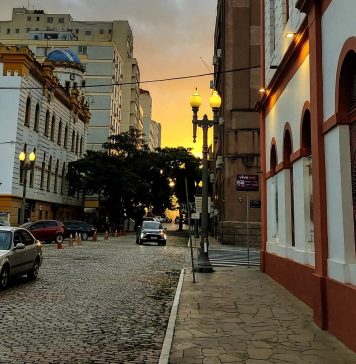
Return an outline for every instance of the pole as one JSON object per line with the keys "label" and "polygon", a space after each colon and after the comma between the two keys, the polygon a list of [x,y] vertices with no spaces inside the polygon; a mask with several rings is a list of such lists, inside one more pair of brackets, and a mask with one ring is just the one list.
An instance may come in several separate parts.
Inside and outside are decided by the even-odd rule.
{"label": "pole", "polygon": [[209,259],[208,250],[209,245],[208,236],[208,218],[209,220],[208,211],[208,162],[207,158],[208,152],[208,135],[209,121],[206,114],[202,118],[201,125],[203,132],[203,146],[202,151],[203,159],[202,182],[202,211],[201,232],[201,236],[200,247],[198,251],[198,257],[197,270],[198,272],[209,273],[214,271]]}
{"label": "pole", "polygon": [[21,208],[21,219],[20,223],[23,224],[25,223],[25,206],[26,194],[27,176],[27,169],[25,165],[21,165],[21,166],[23,173],[23,192]]}
{"label": "pole", "polygon": [[250,267],[250,249],[249,232],[249,195],[247,191],[247,207],[246,205],[247,211],[247,256],[248,260],[247,265],[249,269]]}
{"label": "pole", "polygon": [[192,269],[193,279],[193,283],[195,283],[195,272],[194,265],[193,250],[192,243],[191,224],[191,217],[188,192],[187,178],[185,176],[185,184],[186,198],[187,204],[188,222],[189,240],[190,249],[191,257]]}

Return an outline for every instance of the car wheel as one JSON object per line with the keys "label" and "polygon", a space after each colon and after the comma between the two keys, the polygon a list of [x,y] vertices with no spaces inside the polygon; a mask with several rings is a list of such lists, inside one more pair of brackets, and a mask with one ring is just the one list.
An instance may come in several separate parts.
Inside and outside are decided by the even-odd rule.
{"label": "car wheel", "polygon": [[57,234],[55,238],[55,243],[60,244],[58,243],[63,243],[64,238],[62,234]]}
{"label": "car wheel", "polygon": [[8,284],[9,274],[9,268],[8,266],[4,266],[1,271],[0,276],[0,289],[4,289],[6,288]]}
{"label": "car wheel", "polygon": [[166,240],[161,243],[162,246],[166,246]]}
{"label": "car wheel", "polygon": [[138,244],[141,245],[143,245],[143,243],[141,239],[140,238]]}
{"label": "car wheel", "polygon": [[82,232],[82,240],[86,241],[87,239],[88,241],[88,233],[84,232]]}
{"label": "car wheel", "polygon": [[39,260],[37,257],[36,259],[33,266],[32,270],[27,273],[27,276],[29,280],[36,280],[37,276],[38,276],[39,270],[40,265]]}

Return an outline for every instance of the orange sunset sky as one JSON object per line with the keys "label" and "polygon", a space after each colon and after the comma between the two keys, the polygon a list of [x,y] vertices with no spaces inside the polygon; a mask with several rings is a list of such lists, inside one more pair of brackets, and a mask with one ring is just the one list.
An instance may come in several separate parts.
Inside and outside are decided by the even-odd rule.
{"label": "orange sunset sky", "polygon": [[[217,0],[76,0],[0,0],[1,9],[0,20],[10,20],[13,7],[28,7],[43,10],[48,13],[70,13],[75,20],[128,20],[132,28],[134,37],[134,56],[138,59],[141,73],[141,81],[208,73],[209,71],[201,59],[202,58],[212,72],[213,42]],[[165,82],[141,84],[141,88],[148,90],[151,94],[153,101],[153,119],[161,123],[162,127],[162,146],[179,146],[192,147],[194,154],[201,154],[202,140],[202,131],[198,129],[197,144],[192,144],[192,114],[189,102],[189,97],[197,87],[203,99],[199,117],[206,113],[211,117],[211,112],[208,101],[211,91],[209,87],[212,75],[198,78]]]}

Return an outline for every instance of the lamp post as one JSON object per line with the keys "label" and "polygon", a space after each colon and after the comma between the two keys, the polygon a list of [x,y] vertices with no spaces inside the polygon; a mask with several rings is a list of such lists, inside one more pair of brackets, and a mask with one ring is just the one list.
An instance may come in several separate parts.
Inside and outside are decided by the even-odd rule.
{"label": "lamp post", "polygon": [[190,103],[193,113],[193,142],[196,141],[197,126],[201,127],[203,131],[203,139],[202,154],[203,158],[202,179],[202,208],[201,231],[201,237],[200,246],[198,250],[198,261],[196,267],[197,272],[208,273],[213,272],[213,268],[210,262],[208,252],[209,243],[208,238],[208,222],[209,218],[208,211],[208,162],[207,158],[208,152],[208,129],[218,123],[218,114],[221,104],[221,98],[215,89],[209,99],[209,102],[213,112],[213,120],[209,120],[206,113],[200,121],[198,118],[198,111],[202,101],[201,97],[196,88],[196,90],[190,98]]}
{"label": "lamp post", "polygon": [[23,224],[25,219],[25,202],[26,198],[27,176],[27,172],[32,169],[36,158],[36,148],[34,148],[32,152],[28,155],[26,151],[27,146],[25,142],[23,150],[19,155],[20,164],[20,168],[22,172],[23,186],[23,193],[21,207],[21,219],[20,223]]}

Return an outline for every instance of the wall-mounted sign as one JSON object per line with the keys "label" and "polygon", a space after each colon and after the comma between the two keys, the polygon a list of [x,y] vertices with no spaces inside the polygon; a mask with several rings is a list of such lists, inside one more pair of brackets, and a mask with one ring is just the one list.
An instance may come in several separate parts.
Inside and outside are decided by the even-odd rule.
{"label": "wall-mounted sign", "polygon": [[259,189],[259,177],[260,176],[256,175],[239,174],[236,178],[236,190],[241,191],[258,191]]}
{"label": "wall-mounted sign", "polygon": [[261,208],[261,200],[250,200],[250,208]]}

